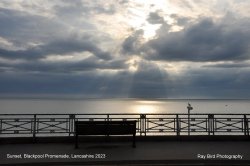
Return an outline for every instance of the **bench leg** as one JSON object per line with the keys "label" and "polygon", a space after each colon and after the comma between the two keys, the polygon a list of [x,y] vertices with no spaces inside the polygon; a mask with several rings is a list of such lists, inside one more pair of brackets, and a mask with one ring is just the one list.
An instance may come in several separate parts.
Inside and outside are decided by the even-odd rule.
{"label": "bench leg", "polygon": [[75,149],[79,148],[78,147],[78,135],[76,135],[75,138]]}
{"label": "bench leg", "polygon": [[134,139],[136,139],[135,135],[137,134],[133,134],[133,148],[136,148],[136,143],[135,142],[136,140]]}

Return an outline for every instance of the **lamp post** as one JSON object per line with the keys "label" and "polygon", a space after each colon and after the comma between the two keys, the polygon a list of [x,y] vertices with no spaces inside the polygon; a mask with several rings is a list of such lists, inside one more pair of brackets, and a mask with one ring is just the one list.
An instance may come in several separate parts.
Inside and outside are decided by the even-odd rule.
{"label": "lamp post", "polygon": [[187,107],[188,111],[188,135],[190,135],[190,111],[194,109],[193,108],[189,102]]}

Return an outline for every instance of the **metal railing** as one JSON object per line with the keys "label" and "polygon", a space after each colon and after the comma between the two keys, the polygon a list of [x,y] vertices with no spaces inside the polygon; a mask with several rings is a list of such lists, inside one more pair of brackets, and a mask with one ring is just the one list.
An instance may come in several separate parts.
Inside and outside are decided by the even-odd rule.
{"label": "metal railing", "polygon": [[0,114],[0,137],[5,137],[14,136],[12,137],[25,136],[35,138],[39,136],[56,136],[60,135],[65,136],[74,136],[74,122],[78,120],[85,121],[97,121],[95,120],[109,121],[124,120],[122,121],[133,120],[137,120],[137,135],[143,136],[152,135],[174,135],[178,136],[183,135],[236,135],[249,136],[249,122],[250,114]]}

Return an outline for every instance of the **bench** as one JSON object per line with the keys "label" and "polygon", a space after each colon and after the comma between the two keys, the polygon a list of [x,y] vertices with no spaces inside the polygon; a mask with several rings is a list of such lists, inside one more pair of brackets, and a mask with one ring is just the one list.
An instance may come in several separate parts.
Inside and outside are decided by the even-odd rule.
{"label": "bench", "polygon": [[135,143],[136,127],[136,121],[75,121],[75,148],[78,148],[78,136],[81,135],[107,135],[105,136],[114,135],[133,135],[133,147],[136,147]]}

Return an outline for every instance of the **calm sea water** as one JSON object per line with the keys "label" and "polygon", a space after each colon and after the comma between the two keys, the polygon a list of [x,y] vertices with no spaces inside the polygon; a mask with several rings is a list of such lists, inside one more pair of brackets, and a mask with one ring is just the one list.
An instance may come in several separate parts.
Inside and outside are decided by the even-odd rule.
{"label": "calm sea water", "polygon": [[0,114],[13,114],[36,113],[40,114],[53,113],[61,113],[65,114],[72,113],[133,113],[187,113],[187,104],[190,103],[194,108],[191,113],[250,113],[250,100],[136,100],[130,99],[126,100],[110,99],[97,100],[97,99],[80,100],[58,99],[0,99]]}

